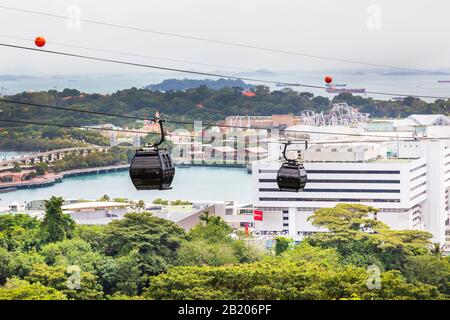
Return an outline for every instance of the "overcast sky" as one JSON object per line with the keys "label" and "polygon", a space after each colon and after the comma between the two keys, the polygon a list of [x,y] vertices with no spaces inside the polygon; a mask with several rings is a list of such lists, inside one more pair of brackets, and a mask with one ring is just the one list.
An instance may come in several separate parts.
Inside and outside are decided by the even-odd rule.
{"label": "overcast sky", "polygon": [[[355,0],[183,0],[70,0],[0,0],[0,5],[64,15],[77,12],[79,7],[82,18],[188,35],[327,56],[415,68],[450,68],[450,43],[448,39],[450,28],[450,0],[391,0],[377,1]],[[75,22],[70,29],[65,20],[0,9],[0,34],[31,39],[26,42],[0,37],[1,42],[33,46],[32,38],[38,35],[46,36],[48,44],[45,48],[106,57],[202,70],[213,70],[218,68],[122,56],[56,46],[52,42],[194,61],[223,66],[232,66],[245,69],[296,70],[316,70],[366,67],[340,63],[225,46],[83,23],[78,30]],[[0,47],[0,73],[43,73],[52,74],[100,72],[148,72],[141,69],[78,60],[71,58],[19,51]]]}

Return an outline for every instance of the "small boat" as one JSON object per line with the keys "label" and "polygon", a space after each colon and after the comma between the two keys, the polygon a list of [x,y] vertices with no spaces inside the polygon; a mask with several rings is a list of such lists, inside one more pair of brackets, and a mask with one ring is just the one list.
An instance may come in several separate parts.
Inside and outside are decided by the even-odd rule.
{"label": "small boat", "polygon": [[364,88],[340,88],[330,87],[325,90],[329,93],[366,93],[366,89]]}

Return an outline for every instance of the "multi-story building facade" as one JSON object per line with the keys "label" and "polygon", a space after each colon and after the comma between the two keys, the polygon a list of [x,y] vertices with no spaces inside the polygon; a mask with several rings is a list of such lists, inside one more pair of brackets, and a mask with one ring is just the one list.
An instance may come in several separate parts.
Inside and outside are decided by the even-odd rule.
{"label": "multi-story building facade", "polygon": [[332,144],[306,150],[302,152],[303,163],[308,174],[308,181],[305,189],[301,192],[280,192],[275,179],[281,163],[277,159],[257,161],[253,165],[253,202],[255,209],[263,210],[263,221],[255,221],[255,230],[263,234],[286,234],[300,241],[303,236],[319,231],[307,219],[316,210],[323,207],[332,207],[339,203],[357,203],[379,208],[376,218],[384,222],[394,229],[417,229],[432,232],[434,242],[446,244],[446,231],[449,221],[450,151],[445,140],[433,140],[348,144]]}

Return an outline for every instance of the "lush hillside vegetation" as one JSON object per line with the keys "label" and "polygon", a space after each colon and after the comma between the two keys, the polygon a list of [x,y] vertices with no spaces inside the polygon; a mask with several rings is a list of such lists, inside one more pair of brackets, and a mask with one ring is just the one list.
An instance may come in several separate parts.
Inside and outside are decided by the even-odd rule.
{"label": "lush hillside vegetation", "polygon": [[[29,126],[25,126],[21,127],[11,127],[3,128],[0,132],[0,150],[25,151],[44,151],[67,148],[82,147],[92,145],[97,145],[104,146],[109,145],[109,140],[96,131],[91,131],[76,129],[64,129],[55,127]],[[0,122],[1,126],[4,124]]]}
{"label": "lush hillside vegetation", "polygon": [[229,88],[238,87],[248,89],[254,88],[254,86],[247,84],[241,80],[226,79],[221,78],[217,80],[206,79],[202,80],[190,79],[167,79],[158,84],[150,85],[145,88],[152,90],[165,91],[172,91],[194,89],[199,87],[203,85],[211,89],[216,90],[220,90],[226,87],[231,87]]}
{"label": "lush hillside vegetation", "polygon": [[0,216],[0,299],[257,299],[450,299],[450,258],[443,258],[441,248],[430,244],[430,234],[420,231],[395,231],[368,216],[377,209],[360,205],[341,204],[334,208],[327,208],[316,211],[311,218],[313,225],[329,228],[330,233],[320,233],[308,238],[298,246],[283,238],[277,239],[277,246],[267,253],[244,242],[245,234],[237,240],[229,236],[233,230],[219,218],[205,215],[200,224],[187,233],[170,221],[157,218],[146,212],[128,214],[125,219],[114,221],[105,226],[79,226],[61,211],[62,198],[53,198],[47,202],[45,219],[41,221],[22,214]]}
{"label": "lush hillside vegetation", "polygon": [[[436,113],[449,114],[450,101],[437,100],[431,104],[409,96],[402,101],[384,101],[361,97],[346,93],[338,95],[331,101],[327,98],[304,92],[299,93],[290,89],[271,91],[266,87],[258,86],[253,89],[256,95],[252,97],[244,96],[241,88],[236,87],[214,90],[203,85],[197,88],[180,91],[170,91],[164,92],[133,88],[116,92],[111,95],[83,94],[76,90],[66,89],[61,92],[52,91],[19,94],[7,98],[15,100],[117,114],[127,114],[142,117],[152,117],[157,110],[170,120],[190,120],[219,121],[230,115],[251,115],[300,114],[303,110],[328,111],[332,102],[346,102],[375,118],[392,117],[405,117],[413,113],[431,114]],[[98,133],[89,133],[85,131],[48,128],[44,129],[38,126],[30,126],[26,129],[13,129],[17,124],[0,123],[0,150],[45,150],[89,144],[105,145],[109,142]],[[141,124],[133,120],[121,118],[55,110],[0,102],[1,118],[48,122],[70,125],[91,125],[109,123],[138,129]]]}
{"label": "lush hillside vegetation", "polygon": [[[339,102],[344,101],[364,112],[370,113],[372,117],[404,117],[414,113],[449,113],[450,101],[437,100],[433,103],[428,103],[418,99],[410,97],[400,101],[384,101],[365,98],[347,93],[340,94],[331,101],[327,98],[304,92],[299,93],[290,89],[271,91],[265,86],[257,86],[254,90],[257,96],[249,97],[242,95],[242,88],[224,88],[220,90],[212,90],[205,86],[183,91],[172,91],[164,92],[133,88],[120,91],[108,96],[96,94],[82,94],[78,91],[66,89],[61,92],[54,91],[18,94],[7,98],[16,100],[39,103],[118,114],[128,114],[145,117],[151,116],[158,110],[169,119],[212,120],[219,121],[230,115],[246,115],[299,114],[304,110],[325,111],[329,109],[331,102]],[[76,124],[89,125],[103,123],[112,123],[120,125],[128,123],[134,124],[132,120],[55,110],[8,104],[0,102],[0,107],[3,111],[1,117],[8,119],[49,120],[64,124]],[[13,126],[5,124],[1,126]]]}

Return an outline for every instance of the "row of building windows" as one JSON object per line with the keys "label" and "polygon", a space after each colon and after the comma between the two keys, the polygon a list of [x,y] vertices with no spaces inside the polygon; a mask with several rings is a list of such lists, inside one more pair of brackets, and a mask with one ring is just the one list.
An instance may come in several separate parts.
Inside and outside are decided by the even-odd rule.
{"label": "row of building windows", "polygon": [[384,209],[379,209],[379,212],[388,213],[405,213],[410,211],[409,209],[405,209],[389,208],[382,208]]}
{"label": "row of building windows", "polygon": [[319,231],[298,231],[297,234],[301,236],[310,236],[314,234],[321,232]]}
{"label": "row of building windows", "polygon": [[[308,173],[321,174],[400,174],[400,170],[308,170]],[[279,171],[277,170],[259,170],[259,173],[276,173]]]}
{"label": "row of building windows", "polygon": [[417,185],[410,189],[410,191],[416,190],[417,189],[427,184],[427,182],[425,181]]}
{"label": "row of building windows", "polygon": [[[413,209],[408,209],[390,208],[383,208],[378,210],[380,211],[378,212],[389,213],[406,213]],[[321,208],[317,207],[298,207],[297,210],[299,212],[314,212]],[[421,207],[419,206],[421,205],[417,205],[412,208],[416,208],[417,206]]]}
{"label": "row of building windows", "polygon": [[426,171],[425,173],[422,173],[422,174],[415,177],[411,179],[410,178],[410,182],[412,182],[416,180],[426,176],[427,175]]}
{"label": "row of building windows", "polygon": [[426,167],[426,164],[422,164],[421,166],[414,168],[410,170],[410,173],[414,172],[422,168]]}
{"label": "row of building windows", "polygon": [[288,230],[278,231],[273,231],[263,230],[265,231],[259,231],[254,233],[257,235],[288,235],[289,233],[289,231]]}
{"label": "row of building windows", "polygon": [[285,211],[288,212],[288,208],[276,207],[259,207],[256,209],[263,211],[265,213],[279,213],[281,209],[283,213]]}
{"label": "row of building windows", "polygon": [[411,198],[410,197],[410,201],[411,201],[425,194],[426,194],[426,190],[418,194]]}
{"label": "row of building windows", "polygon": [[[356,180],[350,179],[346,180],[338,179],[308,179],[308,183],[365,183],[386,184],[399,184],[401,180]],[[273,183],[277,182],[276,179],[259,179],[260,184],[261,183]]]}
{"label": "row of building windows", "polygon": [[400,202],[400,199],[367,199],[339,198],[335,199],[327,198],[290,198],[268,197],[262,197],[258,199],[260,200],[258,201],[286,201],[307,202],[392,202]]}
{"label": "row of building windows", "polygon": [[[351,193],[400,193],[400,190],[396,189],[305,189],[301,192],[338,192],[342,193],[346,192]],[[259,188],[260,193],[261,192],[284,192],[276,188]],[[290,191],[285,191],[288,192]]]}

